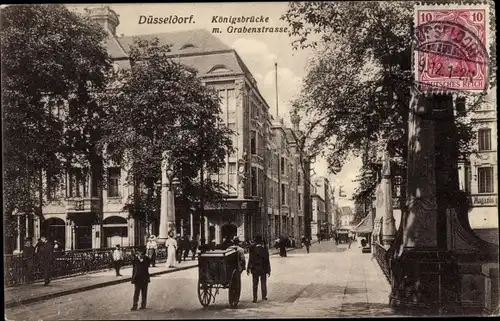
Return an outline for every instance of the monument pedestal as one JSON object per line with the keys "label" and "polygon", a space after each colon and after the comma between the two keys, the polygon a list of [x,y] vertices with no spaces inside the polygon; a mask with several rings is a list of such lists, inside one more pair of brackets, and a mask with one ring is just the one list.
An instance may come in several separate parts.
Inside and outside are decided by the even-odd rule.
{"label": "monument pedestal", "polygon": [[460,299],[460,279],[457,261],[450,252],[431,249],[427,250],[422,249],[412,250],[404,251],[400,257],[391,259],[391,287],[390,304],[393,309],[404,314],[424,316],[427,315],[440,315],[461,314]]}

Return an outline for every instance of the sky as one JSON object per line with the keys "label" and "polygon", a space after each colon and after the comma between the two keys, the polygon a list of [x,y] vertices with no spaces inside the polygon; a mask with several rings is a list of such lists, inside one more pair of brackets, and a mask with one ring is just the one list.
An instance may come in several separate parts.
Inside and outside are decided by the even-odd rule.
{"label": "sky", "polygon": [[[211,31],[215,26],[223,30],[215,35],[226,44],[236,50],[256,80],[260,91],[270,107],[271,115],[276,116],[275,62],[278,64],[278,96],[279,116],[284,118],[289,125],[289,113],[291,109],[291,101],[300,94],[302,79],[307,75],[307,66],[309,57],[313,54],[312,50],[293,50],[291,44],[293,40],[287,33],[228,33],[227,28],[230,24],[212,22],[214,16],[231,17],[270,17],[267,23],[246,24],[248,26],[286,27],[286,23],[280,19],[281,15],[286,12],[288,2],[217,3],[209,3],[121,4],[110,4],[110,6],[119,16],[120,23],[116,30],[117,35],[134,36],[174,31],[204,28]],[[328,177],[332,185],[335,186],[337,203],[342,206],[353,205],[349,198],[358,184],[353,182],[362,163],[358,158],[345,165],[341,172],[334,176],[328,174],[326,159],[318,157],[313,167],[316,175]],[[139,24],[140,16],[169,17],[169,16],[190,17],[193,16],[191,23],[175,24]],[[67,5],[71,10],[82,11],[86,7],[94,7],[99,5],[79,4]],[[345,191],[346,197],[338,198],[339,185]],[[245,24],[237,23],[233,27],[241,27]]]}

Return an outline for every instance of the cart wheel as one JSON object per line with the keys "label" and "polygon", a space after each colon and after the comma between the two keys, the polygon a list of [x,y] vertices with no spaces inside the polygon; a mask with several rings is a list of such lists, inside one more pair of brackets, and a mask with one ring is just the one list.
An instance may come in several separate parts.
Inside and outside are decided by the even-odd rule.
{"label": "cart wheel", "polygon": [[212,299],[212,287],[206,284],[202,284],[201,282],[198,282],[198,295],[199,301],[203,307],[207,307]]}
{"label": "cart wheel", "polygon": [[235,270],[233,273],[228,293],[229,304],[231,308],[236,308],[239,302],[241,291],[241,276],[239,271]]}

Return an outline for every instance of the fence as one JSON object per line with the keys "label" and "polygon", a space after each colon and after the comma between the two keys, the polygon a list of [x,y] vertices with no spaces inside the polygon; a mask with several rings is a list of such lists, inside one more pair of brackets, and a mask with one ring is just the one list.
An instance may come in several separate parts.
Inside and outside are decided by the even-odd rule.
{"label": "fence", "polygon": [[388,252],[384,247],[384,246],[377,242],[375,242],[374,245],[374,255],[385,276],[389,282],[391,281],[390,262],[390,256]]}
{"label": "fence", "polygon": [[[51,278],[61,278],[83,274],[112,268],[113,262],[113,252],[116,248],[101,248],[97,249],[92,249],[65,251],[54,253],[54,258],[50,268],[51,274]],[[29,271],[28,266],[31,260],[20,254],[8,254],[4,256],[4,287],[10,287],[30,282],[29,281]],[[32,281],[36,281],[43,280],[43,270],[36,256],[31,259],[33,265],[32,274]],[[131,265],[134,251],[140,247],[122,247],[124,266]],[[166,248],[163,246],[159,246],[156,255],[156,261],[166,260]]]}

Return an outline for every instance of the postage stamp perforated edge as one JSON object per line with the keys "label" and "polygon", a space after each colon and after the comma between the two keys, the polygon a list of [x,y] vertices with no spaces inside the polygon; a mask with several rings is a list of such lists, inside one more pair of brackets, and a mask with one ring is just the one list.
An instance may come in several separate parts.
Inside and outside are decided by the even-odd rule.
{"label": "postage stamp perforated edge", "polygon": [[[457,90],[456,88],[434,87],[427,85],[428,90],[423,92],[425,94],[456,94],[462,92],[467,92],[467,94],[483,94],[488,89],[490,77],[489,62],[489,58],[491,54],[490,50],[491,44],[490,31],[492,22],[490,12],[490,4],[488,1],[480,2],[464,4],[444,3],[438,3],[433,4],[416,2],[413,7],[414,11],[413,28],[414,26],[415,33],[419,24],[418,17],[419,11],[431,10],[435,11],[444,10],[485,9],[485,43],[482,44],[485,52],[486,66],[485,88],[482,90],[463,90],[465,89]],[[412,48],[413,46],[412,62],[414,74],[414,84],[418,89],[422,84],[418,78],[419,73],[418,68],[419,68],[418,59],[418,50],[416,50],[416,40],[414,35],[413,43]]]}

